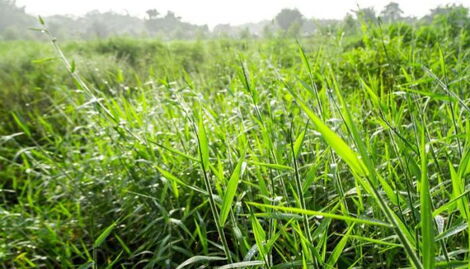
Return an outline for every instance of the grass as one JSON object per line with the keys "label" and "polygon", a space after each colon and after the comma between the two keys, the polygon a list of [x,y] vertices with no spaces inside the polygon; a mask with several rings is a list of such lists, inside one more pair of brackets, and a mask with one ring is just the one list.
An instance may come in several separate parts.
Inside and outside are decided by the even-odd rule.
{"label": "grass", "polygon": [[[406,35],[395,31],[395,24],[377,27],[363,27],[361,34],[331,37],[317,36],[296,41],[285,39],[253,40],[216,40],[162,43],[150,40],[114,39],[98,41],[56,43],[2,42],[0,60],[0,82],[2,103],[0,107],[0,260],[3,268],[52,267],[107,268],[121,267],[152,268],[196,268],[202,265],[224,268],[357,268],[466,268],[470,265],[469,188],[470,167],[469,76],[470,49],[466,31],[454,36],[438,27],[411,26]],[[421,37],[423,29],[435,31],[434,39]]]}

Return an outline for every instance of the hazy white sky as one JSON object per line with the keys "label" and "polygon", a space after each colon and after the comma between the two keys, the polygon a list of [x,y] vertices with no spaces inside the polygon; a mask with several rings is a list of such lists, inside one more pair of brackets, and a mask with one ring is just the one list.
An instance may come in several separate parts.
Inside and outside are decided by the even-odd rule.
{"label": "hazy white sky", "polygon": [[[70,14],[75,15],[82,15],[91,10],[125,12],[142,17],[145,15],[145,11],[151,8],[156,8],[159,12],[164,14],[168,10],[172,10],[185,21],[200,24],[207,24],[212,27],[220,23],[240,24],[248,22],[255,22],[265,19],[271,19],[283,8],[298,8],[306,17],[325,18],[343,18],[346,13],[357,6],[364,7],[373,6],[378,13],[391,0],[165,0],[90,0],[17,0],[17,5],[26,6],[27,12],[36,15]],[[399,4],[406,15],[421,16],[427,13],[431,8],[449,3],[455,3],[470,6],[470,0],[393,0]]]}

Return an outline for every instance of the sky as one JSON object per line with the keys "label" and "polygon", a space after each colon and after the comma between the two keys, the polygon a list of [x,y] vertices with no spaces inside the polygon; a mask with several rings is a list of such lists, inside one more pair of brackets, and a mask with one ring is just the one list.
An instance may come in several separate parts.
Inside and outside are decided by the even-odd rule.
{"label": "sky", "polygon": [[[298,8],[306,18],[333,19],[341,19],[352,9],[357,9],[358,4],[361,8],[373,6],[378,13],[391,0],[165,0],[78,0],[16,0],[18,6],[25,6],[29,14],[45,16],[59,14],[82,15],[91,10],[98,10],[103,12],[112,10],[121,13],[127,13],[144,18],[146,9],[156,8],[162,14],[166,14],[167,10],[174,11],[177,16],[181,16],[184,21],[197,24],[206,24],[212,27],[220,23],[227,23],[235,25],[268,19],[272,19],[282,8]],[[462,4],[470,8],[470,0],[393,0],[399,4],[405,15],[420,17],[428,13],[430,9],[450,3]]]}

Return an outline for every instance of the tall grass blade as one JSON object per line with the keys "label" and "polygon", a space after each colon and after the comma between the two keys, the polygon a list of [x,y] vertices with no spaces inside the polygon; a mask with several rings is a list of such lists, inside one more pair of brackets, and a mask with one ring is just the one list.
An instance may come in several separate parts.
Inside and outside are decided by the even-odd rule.
{"label": "tall grass blade", "polygon": [[321,133],[323,137],[330,147],[332,147],[337,154],[349,165],[354,172],[361,176],[364,176],[368,174],[368,172],[362,160],[358,158],[356,153],[345,143],[343,139],[334,132],[318,117],[308,107],[303,101],[296,97],[296,100],[304,112],[305,112],[315,125],[317,130]]}
{"label": "tall grass blade", "polygon": [[334,214],[325,212],[309,210],[305,209],[288,207],[263,204],[251,202],[247,202],[247,204],[258,207],[263,208],[269,208],[287,212],[302,214],[313,216],[318,216],[322,217],[335,219],[357,223],[379,226],[390,228],[393,228],[393,226],[387,223],[376,220],[369,219],[363,218],[359,218],[348,216]]}
{"label": "tall grass blade", "polygon": [[213,256],[195,256],[188,259],[175,268],[178,269],[180,269],[185,268],[191,265],[193,265],[197,263],[201,263],[211,261],[220,261],[225,260],[227,259],[223,257]]}
{"label": "tall grass blade", "polygon": [[244,151],[237,164],[233,172],[227,185],[227,190],[226,188],[225,194],[223,198],[221,211],[219,221],[220,226],[224,226],[227,219],[232,206],[233,201],[237,190],[242,172],[245,156],[245,151]]}
{"label": "tall grass blade", "polygon": [[114,229],[116,226],[116,222],[107,227],[97,238],[94,242],[93,244],[93,248],[97,248],[103,244],[103,243],[110,234]]}
{"label": "tall grass blade", "polygon": [[433,212],[432,207],[430,191],[427,164],[428,166],[426,148],[424,130],[422,130],[421,135],[421,170],[420,193],[420,200],[421,222],[422,243],[421,244],[422,248],[421,252],[423,256],[423,264],[424,268],[434,268],[435,260],[434,248],[435,249],[434,231],[433,227],[434,223],[432,212]]}
{"label": "tall grass blade", "polygon": [[348,229],[347,231],[335,247],[332,252],[326,263],[327,266],[330,267],[334,267],[334,266],[337,262],[343,251],[346,246],[349,236],[352,231],[354,227],[354,225],[351,225]]}

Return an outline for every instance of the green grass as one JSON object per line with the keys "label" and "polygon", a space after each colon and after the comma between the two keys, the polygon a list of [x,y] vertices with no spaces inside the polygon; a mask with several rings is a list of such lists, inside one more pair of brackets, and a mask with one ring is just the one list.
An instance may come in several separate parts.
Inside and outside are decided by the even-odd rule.
{"label": "green grass", "polygon": [[[197,268],[202,265],[224,268],[398,268],[467,268],[470,264],[469,210],[470,149],[470,61],[469,32],[462,31],[456,36],[435,26],[410,26],[407,33],[397,33],[394,24],[377,27],[364,27],[358,36],[317,36],[296,41],[285,39],[255,40],[215,40],[164,43],[150,40],[115,39],[83,42],[66,42],[54,51],[54,44],[27,42],[0,43],[0,254],[1,268],[55,267],[74,268]],[[422,38],[423,29],[435,31],[434,38]]]}

